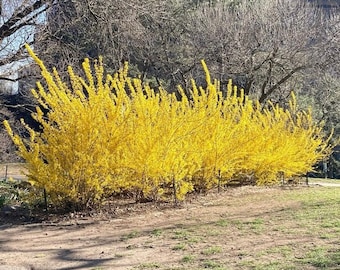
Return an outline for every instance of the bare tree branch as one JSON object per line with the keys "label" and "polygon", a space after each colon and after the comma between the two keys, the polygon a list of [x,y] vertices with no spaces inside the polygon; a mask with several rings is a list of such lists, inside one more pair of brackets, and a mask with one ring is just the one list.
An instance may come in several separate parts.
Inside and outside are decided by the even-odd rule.
{"label": "bare tree branch", "polygon": [[301,67],[297,67],[292,70],[275,84],[275,85],[268,89],[267,92],[264,92],[263,90],[262,94],[259,99],[259,102],[262,103],[278,88],[284,83],[292,77],[297,72],[307,68],[306,66],[299,66]]}
{"label": "bare tree branch", "polygon": [[[20,6],[13,14],[0,28],[0,40],[11,35],[17,31],[20,28],[26,25],[27,21],[25,23],[25,19],[30,19],[26,17],[28,16],[42,7],[48,3],[48,1],[46,0],[38,0],[40,1],[35,1],[32,5],[24,7],[21,11]],[[24,20],[24,22],[20,23],[20,22]]]}

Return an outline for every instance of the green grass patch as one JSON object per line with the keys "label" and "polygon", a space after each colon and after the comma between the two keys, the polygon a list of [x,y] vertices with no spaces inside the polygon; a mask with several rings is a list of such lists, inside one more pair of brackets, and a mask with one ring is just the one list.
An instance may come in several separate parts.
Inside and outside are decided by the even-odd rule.
{"label": "green grass patch", "polygon": [[192,234],[186,229],[178,229],[174,230],[171,238],[173,239],[180,240],[189,240]]}
{"label": "green grass patch", "polygon": [[212,255],[217,254],[222,252],[222,248],[219,246],[211,246],[213,247],[209,247],[205,249],[201,252],[204,255]]}
{"label": "green grass patch", "polygon": [[184,263],[190,263],[194,262],[195,258],[195,256],[191,255],[186,255],[180,260]]}
{"label": "green grass patch", "polygon": [[140,236],[140,233],[137,231],[133,231],[121,237],[121,241],[127,241],[125,240],[136,238]]}
{"label": "green grass patch", "polygon": [[226,219],[221,219],[217,221],[216,224],[218,226],[223,227],[227,227],[229,225],[229,221]]}
{"label": "green grass patch", "polygon": [[161,264],[154,262],[150,262],[152,263],[145,263],[141,264],[136,268],[139,269],[157,269],[161,268]]}
{"label": "green grass patch", "polygon": [[257,234],[262,232],[264,228],[264,220],[260,218],[254,218],[256,219],[246,220],[233,220],[230,222],[234,227],[240,231],[246,232],[249,233],[255,233]]}
{"label": "green grass patch", "polygon": [[185,250],[186,249],[186,245],[184,243],[180,243],[176,245],[171,249],[174,250]]}
{"label": "green grass patch", "polygon": [[329,269],[333,268],[338,267],[340,266],[340,250],[332,251],[326,249],[326,248],[322,247],[318,247],[313,249],[306,253],[305,257],[300,260],[299,262],[305,265],[309,265],[315,267],[319,269]]}
{"label": "green grass patch", "polygon": [[[298,268],[289,262],[285,261],[277,260],[269,261],[269,262],[264,260],[262,261],[252,259],[250,260],[246,260],[240,263],[239,265],[240,269],[262,270],[299,270],[302,268],[298,267]],[[234,268],[232,269],[236,269],[238,268]]]}
{"label": "green grass patch", "polygon": [[19,182],[7,180],[0,180],[0,208],[4,206],[5,205],[14,205],[22,202],[20,200],[22,196],[26,191],[25,189],[19,186]]}
{"label": "green grass patch", "polygon": [[202,262],[202,266],[204,269],[208,269],[223,270],[227,270],[227,268],[226,268],[219,262],[212,260],[206,260]]}
{"label": "green grass patch", "polygon": [[157,237],[162,235],[163,231],[160,229],[155,229],[151,231],[151,235],[154,236],[156,236]]}
{"label": "green grass patch", "polygon": [[286,258],[292,257],[294,254],[294,250],[292,246],[288,245],[285,245],[281,246],[276,246],[263,251],[261,254],[263,255],[267,254],[278,255],[283,257]]}

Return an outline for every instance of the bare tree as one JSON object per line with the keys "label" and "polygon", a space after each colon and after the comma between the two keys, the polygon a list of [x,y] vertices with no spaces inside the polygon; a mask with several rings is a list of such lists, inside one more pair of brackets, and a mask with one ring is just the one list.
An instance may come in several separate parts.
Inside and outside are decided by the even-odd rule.
{"label": "bare tree", "polygon": [[46,62],[53,66],[57,65],[61,70],[65,70],[65,65],[79,66],[79,62],[85,57],[96,58],[103,54],[109,72],[115,70],[121,66],[122,62],[129,60],[132,72],[141,73],[143,78],[149,77],[158,78],[166,82],[178,81],[176,70],[181,63],[194,59],[186,55],[191,53],[189,49],[183,42],[186,30],[186,13],[188,9],[186,1],[170,0],[153,1],[149,0],[104,0],[92,1],[70,0],[66,1],[57,1],[49,13],[47,26],[40,34],[39,40],[43,40],[38,47],[43,58]]}
{"label": "bare tree", "polygon": [[[27,43],[33,46],[37,38],[35,34],[40,27],[45,21],[44,17],[47,9],[49,8],[50,2],[46,0],[42,1],[24,0],[2,0],[1,3],[2,8],[0,16],[0,88],[1,92],[17,93],[19,81],[28,75],[27,68],[29,62],[24,48],[24,44]],[[6,85],[10,88],[17,88],[15,89],[3,89]]]}
{"label": "bare tree", "polygon": [[288,96],[290,91],[297,88],[306,83],[307,77],[310,81],[310,75],[313,74],[314,80],[318,80],[324,70],[339,63],[339,30],[334,30],[339,27],[339,16],[328,17],[319,9],[303,1],[289,0],[258,0],[256,1],[240,1],[236,7],[230,8],[222,2],[212,7],[204,5],[197,9],[190,24],[192,28],[191,32],[193,49],[199,52],[200,56],[205,59],[213,72],[223,81],[233,77],[235,83],[244,88],[246,93],[254,95],[262,102],[268,99],[283,100]]}
{"label": "bare tree", "polygon": [[[333,143],[338,143],[340,132],[339,126],[340,116],[339,100],[340,96],[340,5],[338,1],[316,1],[274,0],[234,1],[230,0],[228,3],[220,1],[214,5],[201,4],[192,15],[191,28],[191,41],[192,47],[200,57],[206,59],[213,74],[223,82],[230,78],[248,94],[256,97],[263,103],[268,100],[284,104],[293,89],[298,95],[299,106],[306,108],[311,106],[316,120],[325,122],[325,129],[328,133],[334,128]],[[193,74],[196,78],[199,71],[194,69]],[[334,164],[334,170],[340,171]]]}
{"label": "bare tree", "polygon": [[23,43],[33,43],[34,27],[40,24],[38,16],[45,12],[48,7],[48,1],[46,0],[35,1],[31,0],[2,0],[2,7],[0,17],[0,66],[9,63],[16,61],[22,57]]}
{"label": "bare tree", "polygon": [[[26,104],[22,104],[12,94],[18,91],[19,80],[26,75],[21,70],[23,66],[27,65],[27,61],[23,61],[26,57],[23,47],[24,43],[34,44],[34,34],[37,26],[43,24],[43,14],[49,6],[49,1],[45,0],[38,1],[28,0],[2,0],[0,3],[0,122],[6,119],[12,122],[17,132],[22,132],[18,119],[30,114],[27,110],[32,107],[27,108]],[[0,127],[0,161],[12,161],[17,160],[15,153],[15,148],[3,127]],[[21,100],[27,98],[22,96]]]}
{"label": "bare tree", "polygon": [[[0,128],[0,163],[3,162],[10,162],[19,161],[20,159],[16,154],[16,148],[9,136],[4,128]],[[15,118],[14,114],[9,109],[7,106],[2,106],[4,105],[1,101],[0,106],[0,123],[2,123],[4,119],[5,120],[9,120],[12,126],[17,126],[16,132],[21,133],[21,135],[23,130],[22,130],[18,122]]]}
{"label": "bare tree", "polygon": [[[168,85],[172,88],[179,83],[186,85],[190,77],[202,77],[199,61],[205,59],[214,75],[224,82],[231,78],[249,94],[257,97],[261,102],[270,99],[276,102],[285,101],[291,90],[308,89],[308,84],[317,85],[329,67],[339,70],[339,15],[330,15],[325,13],[319,8],[302,0],[223,0],[205,1],[181,0],[161,1],[143,0],[67,0],[61,1],[56,0],[47,15],[47,24],[39,29],[36,40],[38,45],[36,49],[47,64],[65,71],[67,65],[78,66],[84,57],[96,58],[103,54],[109,72],[120,67],[122,62],[129,61],[132,70],[142,74],[142,78],[158,78],[155,83]],[[40,4],[47,1],[33,1]]]}

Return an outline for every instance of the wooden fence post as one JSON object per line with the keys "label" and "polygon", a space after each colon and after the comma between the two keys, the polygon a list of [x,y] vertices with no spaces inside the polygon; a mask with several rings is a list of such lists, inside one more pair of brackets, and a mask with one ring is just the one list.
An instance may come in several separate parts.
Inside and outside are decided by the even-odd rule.
{"label": "wooden fence post", "polygon": [[5,168],[5,181],[7,181],[8,173],[8,166],[6,163]]}
{"label": "wooden fence post", "polygon": [[45,210],[47,213],[48,209],[47,196],[46,188],[45,190],[45,188],[43,189],[44,201]]}

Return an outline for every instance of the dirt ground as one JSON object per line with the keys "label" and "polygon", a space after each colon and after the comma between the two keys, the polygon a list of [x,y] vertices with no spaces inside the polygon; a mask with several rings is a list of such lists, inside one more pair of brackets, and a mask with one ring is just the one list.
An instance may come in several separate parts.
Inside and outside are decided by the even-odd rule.
{"label": "dirt ground", "polygon": [[[213,222],[222,224],[223,218],[227,217],[229,221],[240,221],[268,216],[286,209],[293,209],[297,207],[296,202],[284,201],[274,199],[282,192],[288,192],[277,188],[270,189],[251,187],[243,187],[220,193],[213,192],[204,196],[193,197],[181,206],[174,209],[168,205],[144,204],[140,206],[127,206],[123,209],[115,208],[110,215],[102,215],[92,216],[76,214],[56,219],[52,217],[42,222],[17,225],[1,223],[0,228],[0,270],[5,269],[33,269],[37,270],[50,269],[110,269],[122,270],[129,269],[154,269],[161,268],[166,265],[171,269],[190,269],[179,267],[185,253],[179,253],[181,236],[188,242],[186,249],[203,247],[223,247],[223,256],[232,261],[236,258],[255,250],[278,245],[282,245],[296,241],[313,245],[316,240],[311,241],[303,236],[299,239],[282,238],[278,232],[262,233],[260,238],[257,234],[243,235],[237,235],[230,226],[224,229],[230,230],[228,239],[219,237],[209,238],[211,242],[205,240],[210,234],[202,229]],[[181,235],[186,228],[197,228],[196,237],[201,233],[200,238],[191,245],[188,236]],[[151,262],[158,262],[153,266]]]}

